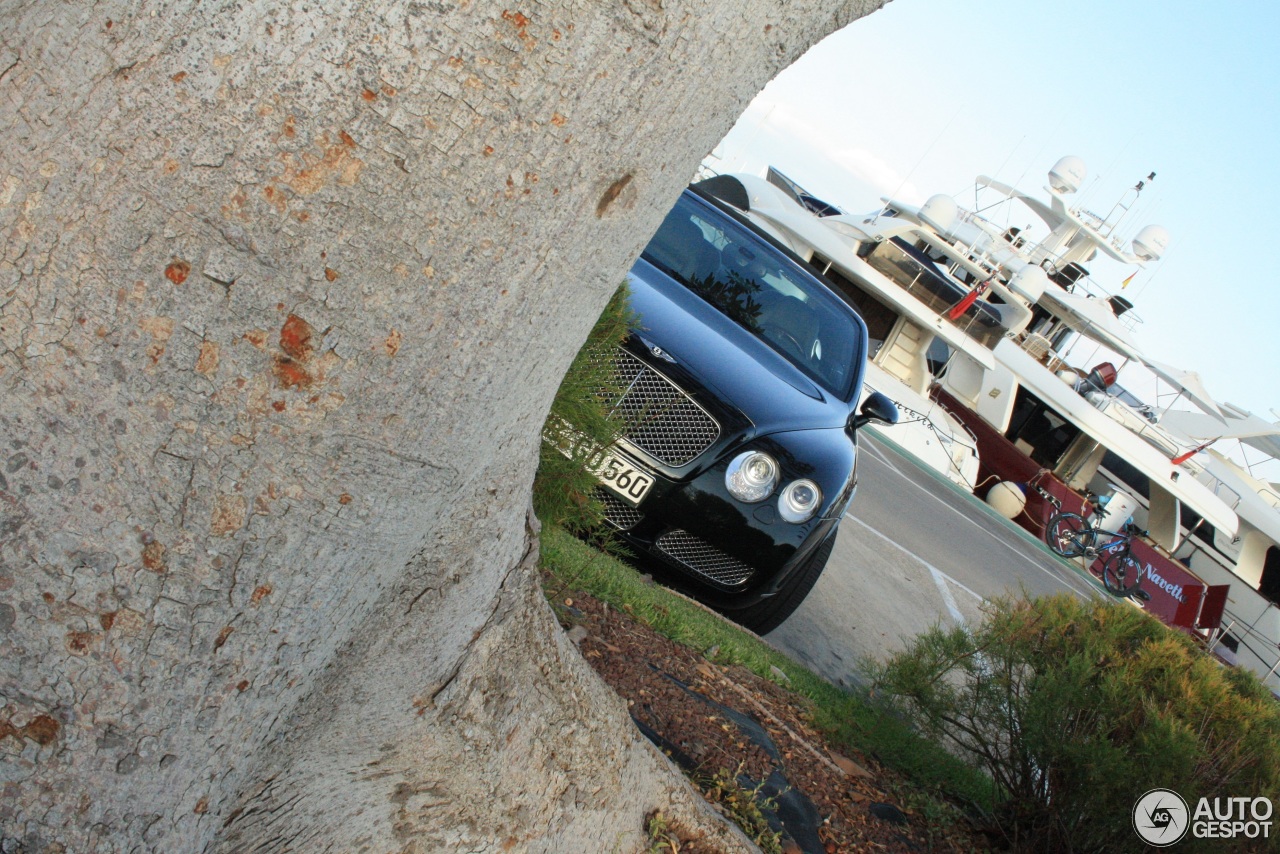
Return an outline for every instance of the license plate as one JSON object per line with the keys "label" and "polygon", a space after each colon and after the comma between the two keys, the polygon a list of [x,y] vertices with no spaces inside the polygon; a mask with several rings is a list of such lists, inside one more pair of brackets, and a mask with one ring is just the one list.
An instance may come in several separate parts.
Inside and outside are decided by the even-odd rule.
{"label": "license plate", "polygon": [[588,467],[605,487],[632,505],[638,505],[645,497],[653,484],[653,476],[631,464],[618,455],[606,451]]}
{"label": "license plate", "polygon": [[[652,475],[605,448],[597,448],[586,462],[585,467],[594,474],[605,487],[633,506],[639,504],[647,494],[655,480]],[[554,426],[549,425],[543,439],[554,445],[562,454],[572,459],[579,447],[589,447],[593,444],[588,438],[565,422]]]}

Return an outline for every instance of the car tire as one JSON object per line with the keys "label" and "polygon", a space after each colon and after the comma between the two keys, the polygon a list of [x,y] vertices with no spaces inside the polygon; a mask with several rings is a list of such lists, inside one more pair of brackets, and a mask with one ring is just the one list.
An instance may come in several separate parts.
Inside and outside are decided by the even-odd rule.
{"label": "car tire", "polygon": [[726,616],[740,625],[760,635],[764,635],[776,628],[790,616],[806,598],[825,568],[837,537],[839,527],[835,527],[791,575],[784,587],[772,596],[750,607],[726,612]]}

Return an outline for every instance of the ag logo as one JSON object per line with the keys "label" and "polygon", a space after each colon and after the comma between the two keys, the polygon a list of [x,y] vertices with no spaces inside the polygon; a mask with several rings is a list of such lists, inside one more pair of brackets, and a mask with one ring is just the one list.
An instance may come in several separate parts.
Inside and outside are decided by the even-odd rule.
{"label": "ag logo", "polygon": [[1133,809],[1132,821],[1135,831],[1144,842],[1156,847],[1165,847],[1180,841],[1188,831],[1190,815],[1185,800],[1174,791],[1158,788],[1149,791],[1138,800]]}

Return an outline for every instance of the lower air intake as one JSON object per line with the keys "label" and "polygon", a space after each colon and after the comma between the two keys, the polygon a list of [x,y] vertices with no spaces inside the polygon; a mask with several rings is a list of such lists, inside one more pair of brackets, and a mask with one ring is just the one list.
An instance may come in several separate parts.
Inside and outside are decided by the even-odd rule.
{"label": "lower air intake", "polygon": [[657,549],[686,568],[721,585],[736,586],[744,584],[754,572],[752,567],[722,552],[701,539],[682,530],[676,529],[663,534],[654,545]]}
{"label": "lower air intake", "polygon": [[636,508],[626,503],[604,488],[598,488],[595,492],[595,497],[603,504],[605,520],[614,527],[623,531],[629,530],[639,524],[644,518],[642,513]]}

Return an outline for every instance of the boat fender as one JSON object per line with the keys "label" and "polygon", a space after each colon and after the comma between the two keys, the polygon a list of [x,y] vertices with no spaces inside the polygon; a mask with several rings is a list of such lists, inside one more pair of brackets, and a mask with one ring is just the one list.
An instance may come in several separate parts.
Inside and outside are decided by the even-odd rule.
{"label": "boat fender", "polygon": [[999,514],[1011,520],[1015,518],[1024,510],[1026,503],[1026,485],[1009,481],[1000,481],[992,486],[988,491],[985,499],[988,505]]}

